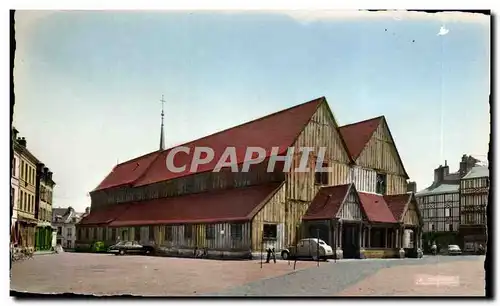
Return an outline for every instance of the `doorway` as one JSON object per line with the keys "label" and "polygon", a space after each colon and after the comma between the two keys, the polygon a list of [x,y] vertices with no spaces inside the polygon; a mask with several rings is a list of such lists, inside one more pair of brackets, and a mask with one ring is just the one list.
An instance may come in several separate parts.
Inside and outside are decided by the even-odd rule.
{"label": "doorway", "polygon": [[343,257],[346,258],[360,258],[359,234],[360,236],[359,228],[359,224],[349,224],[343,223],[342,241]]}

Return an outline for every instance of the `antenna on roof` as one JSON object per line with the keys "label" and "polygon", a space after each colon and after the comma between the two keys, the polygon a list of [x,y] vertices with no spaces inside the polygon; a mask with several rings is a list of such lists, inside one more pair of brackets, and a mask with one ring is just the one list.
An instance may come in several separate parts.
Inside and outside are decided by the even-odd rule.
{"label": "antenna on roof", "polygon": [[162,103],[161,120],[161,129],[160,138],[160,142],[159,151],[164,150],[164,105],[165,101],[164,99],[164,95],[162,95],[162,97],[160,101]]}

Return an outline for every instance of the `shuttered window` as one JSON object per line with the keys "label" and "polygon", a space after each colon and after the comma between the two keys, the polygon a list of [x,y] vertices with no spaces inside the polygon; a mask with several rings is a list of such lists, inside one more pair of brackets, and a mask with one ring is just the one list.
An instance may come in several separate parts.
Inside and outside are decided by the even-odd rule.
{"label": "shuttered window", "polygon": [[172,241],[173,239],[173,227],[171,226],[166,226],[165,229],[165,241]]}
{"label": "shuttered window", "polygon": [[384,195],[385,194],[386,194],[387,179],[387,175],[383,173],[377,173],[376,180],[376,193]]}
{"label": "shuttered window", "polygon": [[154,226],[150,226],[149,229],[149,239],[150,241],[154,241],[155,240],[154,235]]}
{"label": "shuttered window", "polygon": [[[315,184],[324,185],[329,185],[329,172],[320,172],[320,169],[316,169],[315,176]],[[327,168],[329,165],[328,163],[324,162],[323,161],[322,166],[323,168]]]}
{"label": "shuttered window", "polygon": [[242,238],[242,228],[243,228],[242,224],[231,224],[231,238],[234,240],[241,240]]}
{"label": "shuttered window", "polygon": [[138,227],[135,227],[134,230],[134,240],[136,241],[140,241],[140,236],[141,232],[140,229],[142,228]]}
{"label": "shuttered window", "polygon": [[213,224],[210,224],[206,225],[206,239],[215,239],[215,225]]}
{"label": "shuttered window", "polygon": [[263,239],[266,240],[275,240],[277,237],[277,225],[275,224],[264,224],[263,227]]}
{"label": "shuttered window", "polygon": [[189,225],[184,225],[184,238],[187,239],[192,239],[192,234],[193,230],[192,225],[188,224]]}

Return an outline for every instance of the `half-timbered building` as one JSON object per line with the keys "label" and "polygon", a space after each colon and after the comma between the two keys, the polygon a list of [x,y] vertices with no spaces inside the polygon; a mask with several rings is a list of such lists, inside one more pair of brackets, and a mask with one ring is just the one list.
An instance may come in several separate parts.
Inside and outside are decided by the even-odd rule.
{"label": "half-timbered building", "polygon": [[[118,165],[110,173],[91,194],[91,213],[79,223],[78,242],[82,246],[97,240],[113,243],[116,239],[137,240],[170,254],[192,253],[198,249],[206,249],[216,255],[245,257],[253,252],[272,247],[278,250],[295,243],[301,232],[302,219],[314,199],[324,186],[348,185],[352,180],[351,169],[355,163],[326,100],[323,97],[170,149],[156,151]],[[262,163],[251,165],[248,172],[242,172],[247,147],[265,148],[265,156],[261,156]],[[196,167],[191,163],[198,147],[210,147],[214,152],[213,160],[200,164]],[[217,164],[228,147],[235,147],[233,164],[218,171]],[[179,147],[187,147],[190,151],[174,154],[173,163],[176,167],[187,166],[180,171],[172,172],[166,166],[166,160],[172,150]],[[302,172],[294,171],[304,158],[302,150],[305,146],[314,149],[307,156],[307,170]],[[397,158],[392,160],[398,165],[379,166],[383,170],[392,166],[399,175],[406,175]],[[401,184],[391,183],[389,195],[407,189]],[[290,165],[283,161],[275,162],[274,157],[282,158],[290,156]],[[325,172],[318,171],[316,165],[320,162],[329,171]],[[323,159],[320,148],[327,148]],[[272,171],[268,171],[269,164],[276,164]]]}
{"label": "half-timbered building", "polygon": [[473,168],[477,161],[473,157],[464,155],[462,157],[458,171],[450,173],[449,167],[447,161],[442,165],[434,169],[434,179],[431,185],[425,189],[416,193],[417,201],[421,211],[424,223],[423,231],[424,233],[425,249],[429,252],[431,244],[435,243],[442,248],[450,244],[460,244],[459,232],[460,218],[460,198],[459,194],[461,178],[464,176]]}
{"label": "half-timbered building", "polygon": [[476,252],[480,250],[480,244],[485,248],[487,241],[487,229],[486,206],[488,205],[489,193],[489,170],[487,166],[475,166],[460,180],[460,224],[459,231],[462,242],[464,252]]}

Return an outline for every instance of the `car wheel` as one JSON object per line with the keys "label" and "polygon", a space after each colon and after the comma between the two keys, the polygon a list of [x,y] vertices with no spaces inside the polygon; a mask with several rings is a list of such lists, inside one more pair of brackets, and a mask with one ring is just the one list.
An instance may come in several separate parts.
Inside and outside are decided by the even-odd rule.
{"label": "car wheel", "polygon": [[283,260],[288,260],[290,256],[288,251],[282,251],[281,256]]}
{"label": "car wheel", "polygon": [[119,253],[119,255],[125,255],[125,251],[124,250],[120,250]]}

